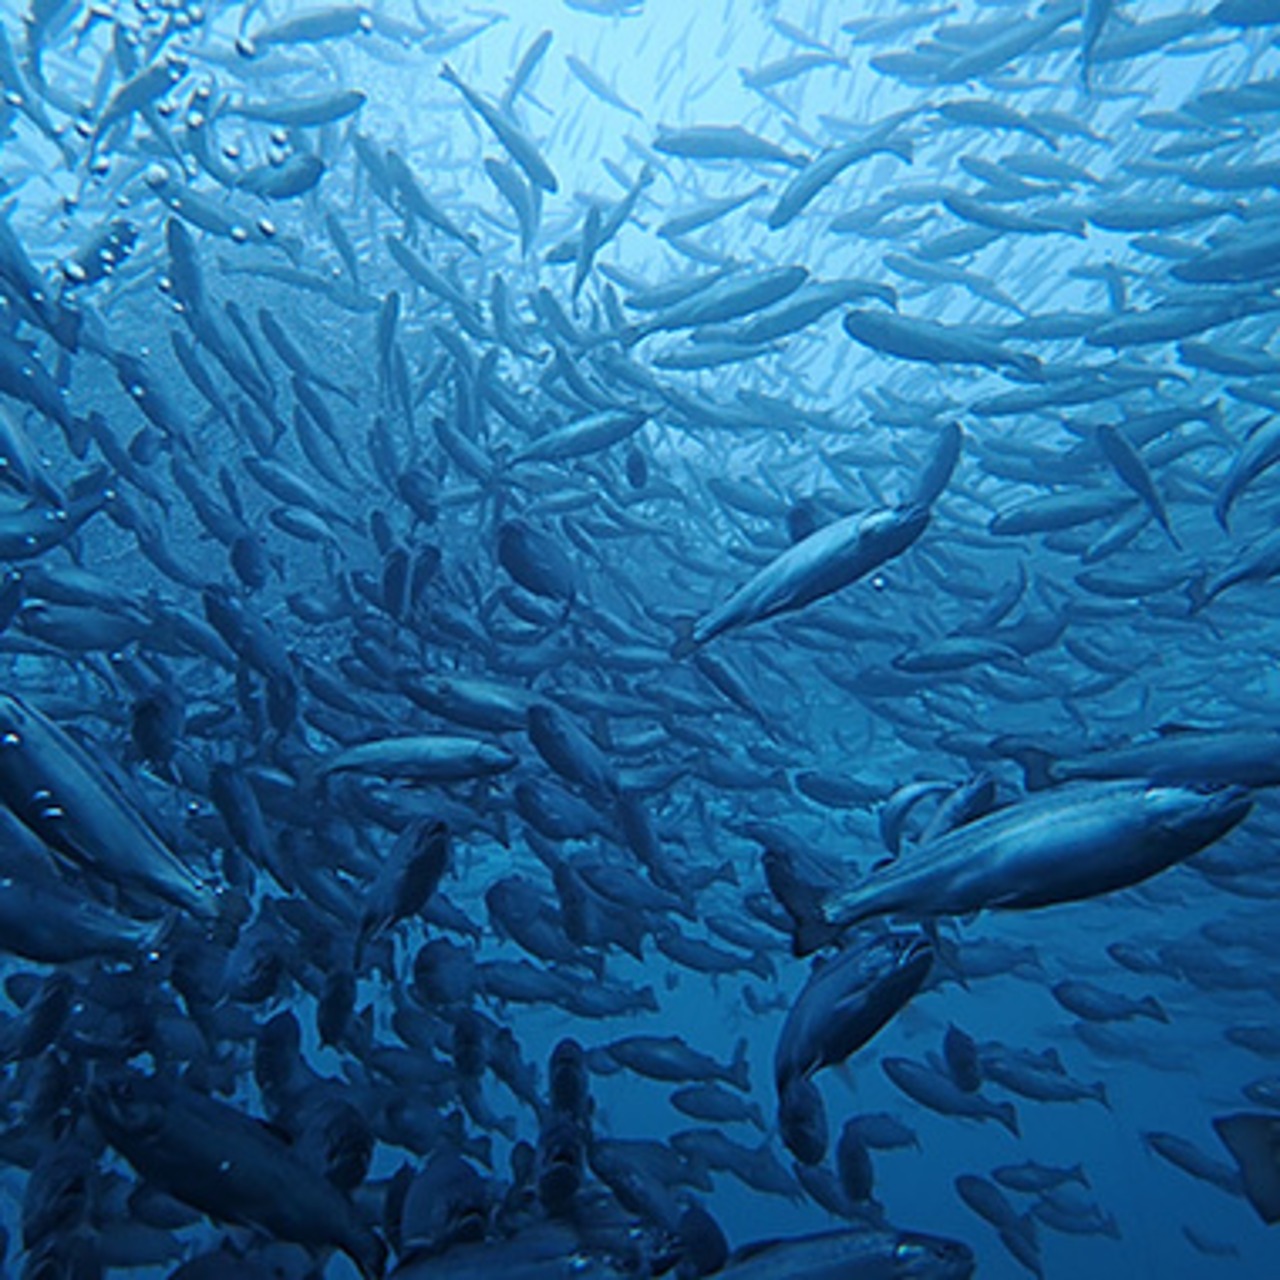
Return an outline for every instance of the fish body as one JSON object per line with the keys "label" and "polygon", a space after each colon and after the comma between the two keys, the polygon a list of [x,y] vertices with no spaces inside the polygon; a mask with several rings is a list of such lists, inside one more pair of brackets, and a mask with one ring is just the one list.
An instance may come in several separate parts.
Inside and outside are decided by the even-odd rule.
{"label": "fish body", "polygon": [[350,1202],[318,1172],[292,1153],[288,1145],[257,1122],[225,1104],[142,1076],[127,1076],[96,1086],[90,1098],[91,1113],[107,1138],[140,1174],[178,1199],[222,1221],[259,1227],[282,1239],[313,1246],[333,1245],[348,1253],[366,1278],[381,1275],[386,1249],[380,1239],[360,1222]]}
{"label": "fish body", "polygon": [[883,510],[842,518],[822,528],[778,556],[717,607],[694,622],[688,641],[687,652],[725,633],[788,612],[795,611],[848,586],[908,549],[925,530],[930,516],[927,506]]}
{"label": "fish body", "polygon": [[485,777],[510,770],[518,762],[510,752],[481,740],[447,735],[433,735],[378,740],[335,753],[321,764],[322,775],[346,772],[364,772],[392,778],[409,778],[425,782],[454,782],[477,777]]}
{"label": "fish body", "polygon": [[142,890],[205,920],[217,920],[223,909],[213,883],[192,870],[161,839],[96,766],[91,756],[52,720],[11,694],[0,698],[0,797],[20,821],[65,860],[126,889]]}
{"label": "fish body", "polygon": [[1280,734],[1269,730],[1203,730],[1175,726],[1149,740],[1059,759],[1014,738],[999,742],[998,749],[1006,750],[1024,765],[1029,786],[1037,789],[1056,783],[1076,780],[1143,779],[1155,784],[1179,787],[1239,786],[1257,788],[1280,785],[1280,768],[1277,764]]}
{"label": "fish body", "polygon": [[924,935],[891,934],[851,947],[826,960],[818,962],[783,1023],[775,1055],[775,1083],[781,1097],[794,1079],[809,1078],[824,1067],[839,1065],[870,1040],[917,993],[933,962],[933,950]]}
{"label": "fish body", "polygon": [[801,951],[812,949],[813,940],[882,914],[904,914],[922,918],[963,914],[984,909],[1026,909],[1089,898],[1137,883],[1200,851],[1241,822],[1252,807],[1249,793],[1241,786],[1207,792],[1188,787],[1126,782],[1081,783],[1037,795],[954,831],[852,889],[827,899],[807,936],[803,927],[796,943]]}
{"label": "fish body", "polygon": [[446,62],[441,68],[440,77],[459,91],[467,102],[486,123],[515,163],[522,169],[533,185],[551,194],[558,192],[558,180],[533,143],[514,122],[463,82]]}

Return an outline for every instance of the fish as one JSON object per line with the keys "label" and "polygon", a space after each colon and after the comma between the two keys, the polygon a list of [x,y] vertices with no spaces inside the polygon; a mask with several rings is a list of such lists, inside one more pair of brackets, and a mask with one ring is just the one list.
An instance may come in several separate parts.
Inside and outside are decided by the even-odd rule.
{"label": "fish", "polygon": [[617,91],[584,61],[572,54],[567,54],[565,59],[566,65],[572,74],[595,98],[636,118],[643,119],[643,113],[633,105],[620,96]]}
{"label": "fish", "polygon": [[1230,1195],[1238,1196],[1244,1193],[1244,1185],[1238,1171],[1209,1155],[1193,1142],[1176,1134],[1156,1131],[1143,1133],[1144,1141],[1151,1150],[1169,1162],[1197,1179],[1215,1186]]}
{"label": "fish", "polygon": [[[518,6],[465,16],[336,0],[286,6],[98,5],[26,0],[0,35],[6,190],[0,226],[0,920],[5,1262],[14,1274],[83,1276],[130,1266],[191,1276],[299,1276],[336,1266],[395,1275],[953,1275],[1051,1272],[1059,1235],[1086,1237],[1101,1272],[1144,1230],[1131,1186],[1101,1176],[1144,1146],[1181,1185],[1169,1250],[1264,1275],[1275,1135],[1273,834],[1276,341],[1274,4],[1235,0],[1144,16],[1101,0],[890,6],[861,14],[695,5],[677,19],[640,0],[567,0],[533,24]],[[1183,1119],[1119,1127],[1102,1163],[1089,1115],[1123,1119],[1154,1081]],[[1008,1162],[963,1120],[1037,1139]],[[925,1159],[908,1205],[895,1161]],[[1000,1025],[1005,1010],[1039,1007],[1054,1018]]]}
{"label": "fish", "polygon": [[589,1053],[588,1065],[599,1059],[612,1062],[649,1078],[671,1082],[723,1082],[745,1093],[750,1089],[749,1064],[746,1057],[746,1041],[739,1041],[729,1064],[721,1064],[685,1044],[677,1037],[666,1036],[636,1035],[614,1041],[602,1047],[595,1059]]}
{"label": "fish", "polygon": [[143,890],[203,920],[215,921],[232,907],[233,898],[221,895],[214,883],[186,864],[157,834],[100,771],[89,754],[43,713],[12,694],[0,698],[0,733],[5,751],[0,759],[0,798],[11,813],[30,831],[66,860],[117,884],[123,890]]}
{"label": "fish", "polygon": [[1058,1003],[1077,1016],[1092,1021],[1103,1022],[1129,1019],[1139,1015],[1163,1023],[1169,1022],[1169,1016],[1155,997],[1149,996],[1135,999],[1120,993],[1103,990],[1081,979],[1056,984],[1050,989]]}
{"label": "fish", "polygon": [[1008,350],[1000,344],[971,333],[933,321],[894,314],[865,311],[852,311],[845,314],[842,325],[849,337],[872,350],[913,362],[936,364],[974,364],[995,370],[1010,369],[1034,380],[1040,376],[1040,364],[1036,357]]}
{"label": "fish", "polygon": [[292,1153],[287,1143],[232,1107],[151,1078],[123,1076],[97,1086],[90,1100],[95,1122],[136,1170],[178,1199],[220,1219],[256,1225],[282,1238],[313,1246],[331,1244],[347,1253],[367,1277],[381,1275],[387,1250],[379,1238],[360,1223],[351,1204],[317,1171]]}
{"label": "fish", "polygon": [[1091,1185],[1082,1165],[1063,1167],[1044,1166],[1034,1161],[1026,1161],[1019,1165],[1000,1166],[992,1171],[992,1178],[1000,1185],[1010,1190],[1029,1193],[1037,1193],[1070,1183],[1075,1183],[1087,1188]]}
{"label": "fish", "polygon": [[365,772],[391,778],[404,777],[426,781],[445,782],[488,776],[514,768],[518,760],[508,751],[478,739],[444,735],[389,738],[367,742],[335,753],[321,761],[319,773],[322,778],[345,772]]}
{"label": "fish", "polygon": [[318,94],[307,98],[272,101],[257,101],[245,99],[224,104],[218,110],[218,117],[226,116],[292,128],[317,127],[335,123],[356,114],[368,100],[368,95],[359,90],[340,90],[329,94]]}
{"label": "fish", "polygon": [[886,1269],[885,1274],[915,1274],[933,1280],[965,1280],[973,1274],[974,1257],[968,1246],[955,1241],[909,1233],[890,1233],[852,1229],[815,1234],[809,1237],[763,1243],[732,1257],[719,1274],[735,1280],[753,1280],[757,1277],[773,1276],[787,1278],[839,1271],[848,1275]]}
{"label": "fish", "polygon": [[518,127],[514,122],[463,82],[448,63],[442,63],[440,77],[459,91],[466,102],[484,121],[516,164],[535,187],[552,194],[558,192],[558,180],[534,144]]}
{"label": "fish", "polygon": [[673,656],[681,658],[724,633],[804,607],[859,580],[909,548],[925,530],[930,516],[927,506],[913,505],[842,518],[820,529],[774,559],[713,610],[697,619],[673,647]]}
{"label": "fish", "polygon": [[1207,791],[1192,787],[1116,781],[1077,784],[1044,792],[945,835],[907,861],[894,864],[862,885],[826,899],[810,895],[796,924],[796,950],[804,955],[856,923],[887,913],[911,914],[921,919],[985,909],[1018,910],[1076,901],[1137,883],[1198,852],[1242,822],[1252,807],[1252,795],[1244,786]]}
{"label": "fish", "polygon": [[891,154],[911,164],[913,154],[910,143],[892,138],[897,119],[868,131],[867,137],[848,142],[816,156],[788,183],[768,216],[767,223],[771,230],[780,230],[794,221],[820,192],[854,164],[878,154]]}
{"label": "fish", "polygon": [[683,128],[661,128],[652,146],[656,152],[693,160],[741,160],[778,164],[803,170],[809,158],[799,153],[792,153],[737,125],[700,125]]}
{"label": "fish", "polygon": [[1001,740],[996,749],[1010,754],[1023,765],[1028,787],[1033,790],[1074,779],[1096,779],[1143,778],[1157,784],[1192,786],[1235,785],[1258,788],[1274,785],[1280,778],[1273,769],[1275,735],[1268,731],[1212,731],[1171,724],[1152,739],[1081,755],[1077,758],[1055,759],[1052,753],[1014,739]]}
{"label": "fish", "polygon": [[1256,424],[1228,473],[1214,502],[1214,516],[1225,531],[1228,527],[1231,509],[1244,489],[1280,457],[1280,427],[1275,426],[1275,418],[1268,417]]}
{"label": "fish", "polygon": [[994,1102],[978,1094],[970,1094],[958,1088],[949,1077],[911,1059],[891,1055],[880,1058],[881,1068],[892,1083],[908,1097],[939,1114],[964,1117],[980,1121],[992,1119],[1016,1138],[1021,1133],[1016,1109],[1008,1102]]}
{"label": "fish", "polygon": [[818,961],[788,1013],[780,1031],[774,1064],[775,1082],[780,1098],[795,1079],[810,1079],[819,1070],[841,1064],[866,1043],[915,995],[928,975],[933,959],[932,947],[924,935],[891,934],[842,951],[835,957]]}
{"label": "fish", "polygon": [[1181,550],[1181,545],[1172,529],[1165,505],[1140,454],[1128,439],[1116,428],[1104,424],[1098,428],[1097,438],[1099,447],[1123,482],[1137,493],[1166,534],[1174,548]]}

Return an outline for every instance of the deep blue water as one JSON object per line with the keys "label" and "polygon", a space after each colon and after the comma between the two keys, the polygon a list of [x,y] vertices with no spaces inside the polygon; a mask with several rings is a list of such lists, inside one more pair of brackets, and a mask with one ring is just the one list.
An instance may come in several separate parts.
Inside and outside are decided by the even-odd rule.
{"label": "deep blue water", "polygon": [[[671,1035],[727,1064],[742,1036],[767,1133],[738,1122],[723,1133],[794,1166],[775,1122],[774,1046],[808,974],[763,875],[763,848],[801,850],[844,891],[884,872],[883,818],[910,782],[990,780],[986,811],[1032,804],[1031,746],[1066,790],[1127,778],[1114,817],[1164,786],[1203,800],[1230,784],[1252,788],[1249,817],[1209,848],[1134,886],[1036,910],[1005,910],[994,892],[960,909],[923,891],[839,938],[849,948],[886,926],[928,930],[938,954],[926,986],[843,1064],[817,1074],[833,1146],[847,1119],[887,1111],[916,1133],[917,1147],[871,1153],[885,1223],[968,1243],[984,1278],[1029,1274],[956,1192],[955,1179],[1027,1160],[1081,1168],[1111,1234],[1065,1232],[1027,1217],[1045,1276],[1235,1278],[1280,1275],[1280,1245],[1240,1187],[1215,1186],[1153,1153],[1146,1134],[1174,1133],[1234,1175],[1213,1119],[1267,1108],[1241,1089],[1279,1071],[1273,728],[1279,368],[1274,319],[1280,271],[1280,8],[1258,1],[1148,5],[874,4],[535,2],[505,6],[4,3],[0,375],[1,692],[46,724],[0,746],[5,842],[2,1197],[9,1275],[167,1274],[222,1239],[262,1257],[274,1218],[162,1226],[126,1198],[143,1172],[92,1118],[108,1081],[144,1074],[272,1122],[274,1150],[314,1165],[305,1100],[341,1096],[377,1135],[352,1214],[386,1237],[388,1182],[463,1144],[489,1198],[488,1239],[508,1237],[511,1142],[539,1143],[540,1113],[497,1080],[495,1038],[508,1029],[545,1090],[547,1058],[569,1036],[601,1067],[602,1047],[627,1035]],[[932,1113],[893,1087],[883,1058],[938,1059],[951,1024],[983,1048],[1060,1054],[1054,1069],[1106,1098],[1036,1103],[984,1079],[981,1097],[1015,1104],[1020,1131]],[[697,1196],[734,1246],[842,1226],[801,1189],[767,1195],[718,1172]],[[698,1123],[671,1107],[672,1083],[593,1070],[594,1111],[577,1139],[667,1139]],[[560,988],[515,1002],[477,978],[452,1005],[422,995],[413,960],[435,938]],[[901,547],[799,570],[796,558],[867,512],[914,513],[923,527]],[[684,910],[598,902],[613,939],[588,938],[564,883],[603,861]],[[378,872],[425,820],[446,824],[451,863],[437,889],[388,895]],[[1180,741],[1191,751],[1245,729],[1260,735],[1224,766],[1098,769],[1099,751]],[[1157,1002],[1160,1015],[1085,1023],[1053,996],[1066,979]],[[278,1097],[254,1069],[265,1026],[294,1017],[303,1046]],[[709,977],[658,945],[669,929],[717,947],[731,972]],[[937,848],[936,793],[911,809],[901,867]],[[316,1032],[317,999],[338,978],[355,986],[334,1046]],[[579,830],[556,833],[530,818],[525,787],[550,788]],[[278,1274],[356,1275],[350,1257],[288,1252]],[[410,1100],[442,1128],[432,1143],[399,1140],[393,1107]],[[580,1005],[601,986],[636,992],[641,1011],[589,1018]],[[485,1026],[478,1085],[453,1057],[473,1012]],[[768,944],[744,951],[707,923],[719,914],[749,924]],[[24,943],[23,910],[49,913],[51,952]],[[528,895],[507,921],[489,891],[514,875]],[[86,1171],[74,1188],[48,1189],[55,1155]],[[599,1180],[586,1169],[579,1212],[604,1216]],[[968,973],[996,943],[1021,957]],[[545,947],[515,938],[536,907]],[[796,183],[827,164],[833,175],[800,200]],[[1116,943],[1139,949],[1150,973],[1117,962]],[[530,706],[569,736],[549,743]],[[24,909],[28,882],[53,895]],[[588,421],[596,440],[556,435]]]}

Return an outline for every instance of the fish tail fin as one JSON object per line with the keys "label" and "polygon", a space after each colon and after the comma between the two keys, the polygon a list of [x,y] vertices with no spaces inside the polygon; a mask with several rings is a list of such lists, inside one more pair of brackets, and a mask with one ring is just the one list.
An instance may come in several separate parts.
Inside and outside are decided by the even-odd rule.
{"label": "fish tail fin", "polygon": [[776,977],[776,969],[770,957],[763,952],[755,952],[746,963],[746,968],[752,973],[763,981],[773,981]]}
{"label": "fish tail fin", "polygon": [[47,327],[49,332],[62,347],[68,351],[73,352],[77,350],[84,316],[79,310],[59,304],[55,304]]}
{"label": "fish tail fin", "polygon": [[1071,1170],[1071,1179],[1080,1185],[1087,1188],[1091,1188],[1091,1183],[1086,1171],[1082,1163],[1077,1163]]}
{"label": "fish tail fin", "polygon": [[1009,744],[1008,753],[1023,770],[1025,787],[1029,791],[1038,791],[1047,789],[1053,785],[1052,767],[1055,761],[1053,754],[1047,750],[1023,743]]}
{"label": "fish tail fin", "polygon": [[1280,1221],[1280,1168],[1274,1155],[1280,1136],[1280,1117],[1262,1114],[1240,1113],[1215,1118],[1212,1123],[1217,1134],[1238,1165],[1248,1200],[1264,1223],[1272,1225]]}
{"label": "fish tail fin", "polygon": [[691,617],[676,619],[675,626],[676,638],[670,649],[671,657],[678,661],[690,656],[696,651],[699,646],[693,635],[695,623],[695,619]]}
{"label": "fish tail fin", "polygon": [[740,885],[741,881],[736,867],[731,859],[725,859],[715,870],[710,879],[714,882],[736,887]]}
{"label": "fish tail fin", "polygon": [[729,1074],[732,1084],[745,1093],[750,1091],[749,1061],[747,1057],[748,1045],[747,1037],[740,1037],[735,1046],[729,1070]]}
{"label": "fish tail fin", "polygon": [[822,896],[817,888],[802,881],[785,855],[771,848],[764,853],[763,862],[766,880],[771,893],[791,918],[793,925],[793,951],[798,956],[805,956],[836,939],[841,932],[826,921],[822,913]]}
{"label": "fish tail fin", "polygon": [[1111,1110],[1111,1105],[1108,1095],[1106,1086],[1104,1082],[1099,1081],[1089,1090],[1090,1096],[1102,1104],[1106,1109]]}
{"label": "fish tail fin", "polygon": [[461,87],[461,80],[449,62],[442,62],[439,73],[439,78],[456,87]]}
{"label": "fish tail fin", "polygon": [[1007,1101],[996,1104],[994,1115],[998,1122],[1016,1138],[1020,1138],[1020,1124],[1017,1112],[1012,1102]]}
{"label": "fish tail fin", "polygon": [[92,423],[89,417],[70,416],[66,434],[68,446],[78,460],[82,460],[86,457],[92,433]]}
{"label": "fish tail fin", "polygon": [[216,941],[224,942],[228,945],[234,945],[242,925],[246,923],[252,912],[252,907],[249,897],[241,890],[229,887],[222,887],[217,891],[216,904],[216,915],[210,925],[210,933]]}
{"label": "fish tail fin", "polygon": [[800,959],[822,948],[835,942],[842,932],[819,915],[796,919],[793,937],[793,953]]}
{"label": "fish tail fin", "polygon": [[384,1274],[388,1258],[387,1247],[375,1232],[364,1227],[358,1231],[353,1239],[342,1247],[355,1264],[364,1280],[379,1280]]}
{"label": "fish tail fin", "polygon": [[1171,1018],[1155,996],[1149,996],[1139,1000],[1139,1006],[1143,1015],[1168,1025]]}
{"label": "fish tail fin", "polygon": [[1186,593],[1190,616],[1195,616],[1209,603],[1209,595],[1207,589],[1207,574],[1199,573],[1186,584]]}

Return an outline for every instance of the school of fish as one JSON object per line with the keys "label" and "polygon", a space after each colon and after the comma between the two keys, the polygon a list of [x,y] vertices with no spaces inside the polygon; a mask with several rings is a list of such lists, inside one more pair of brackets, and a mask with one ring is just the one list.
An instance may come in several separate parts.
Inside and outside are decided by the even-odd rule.
{"label": "school of fish", "polygon": [[2,0],[0,20],[0,1276],[230,1278],[960,1280],[973,1277],[1280,1275],[1280,806],[1280,531],[1280,1],[1070,0],[537,0],[494,9],[419,0]]}

